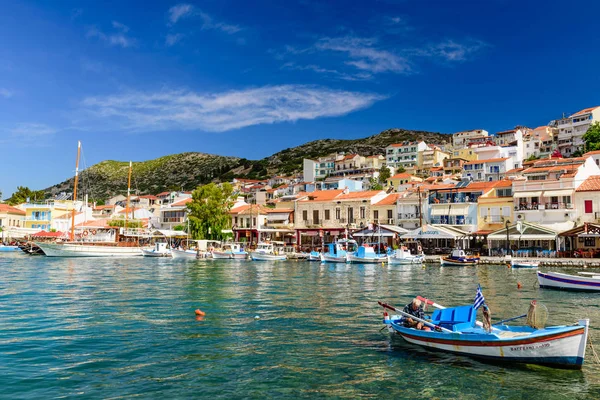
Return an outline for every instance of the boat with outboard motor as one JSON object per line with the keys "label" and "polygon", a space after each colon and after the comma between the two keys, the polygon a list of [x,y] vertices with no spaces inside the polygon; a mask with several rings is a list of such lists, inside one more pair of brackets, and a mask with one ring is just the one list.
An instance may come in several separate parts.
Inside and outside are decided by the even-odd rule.
{"label": "boat with outboard motor", "polygon": [[283,246],[275,247],[273,242],[260,242],[257,246],[257,250],[250,252],[251,259],[254,261],[282,261],[287,259],[287,255],[283,252]]}
{"label": "boat with outboard motor", "polygon": [[479,257],[475,257],[466,255],[465,251],[461,249],[455,249],[450,256],[440,257],[441,265],[444,266],[475,266],[479,261]]}
{"label": "boat with outboard motor", "polygon": [[222,245],[222,250],[212,250],[212,258],[217,259],[228,259],[245,260],[248,256],[248,252],[244,251],[239,243],[226,243]]}
{"label": "boat with outboard motor", "polygon": [[353,240],[341,239],[333,243],[326,244],[325,246],[327,250],[326,252],[320,255],[321,262],[330,263],[344,263],[348,262],[347,255],[354,253],[357,249],[357,242]]}
{"label": "boat with outboard motor", "polygon": [[[435,310],[429,318],[421,319],[400,310],[385,303],[378,302],[386,310],[392,310],[400,315],[391,316],[384,310],[384,322],[389,332],[400,336],[406,341],[432,350],[448,352],[471,357],[503,362],[516,362],[530,364],[537,364],[570,369],[581,369],[584,361],[589,328],[589,319],[582,319],[572,325],[553,326],[537,329],[530,326],[510,326],[505,324],[508,320],[493,325],[487,330],[477,325],[476,319],[477,309],[470,305]],[[404,317],[409,317],[430,328],[430,330],[421,330],[405,326]]]}

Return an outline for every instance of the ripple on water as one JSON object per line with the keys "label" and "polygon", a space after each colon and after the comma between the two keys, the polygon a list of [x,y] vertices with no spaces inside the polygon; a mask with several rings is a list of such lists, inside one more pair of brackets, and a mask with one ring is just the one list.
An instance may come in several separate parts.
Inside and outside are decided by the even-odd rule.
{"label": "ripple on water", "polygon": [[[499,266],[482,266],[476,269],[429,266],[331,265],[297,262],[269,264],[265,263],[214,261],[182,262],[161,259],[109,260],[83,259],[77,260],[0,256],[0,397],[29,399],[82,396],[120,399],[133,397],[280,398],[453,398],[470,399],[493,398],[600,398],[600,367],[588,362],[582,371],[564,371],[540,367],[495,365],[444,353],[432,353],[381,332],[381,310],[376,303],[380,299],[402,307],[415,295],[430,296],[443,305],[472,303],[477,283],[481,283],[495,320],[525,313],[532,298],[548,306],[550,323],[571,323],[579,317],[589,317],[592,322],[591,339],[600,344],[600,312],[599,295],[539,290],[535,285],[535,271],[518,271]],[[193,311],[200,307],[207,315],[197,321]]]}

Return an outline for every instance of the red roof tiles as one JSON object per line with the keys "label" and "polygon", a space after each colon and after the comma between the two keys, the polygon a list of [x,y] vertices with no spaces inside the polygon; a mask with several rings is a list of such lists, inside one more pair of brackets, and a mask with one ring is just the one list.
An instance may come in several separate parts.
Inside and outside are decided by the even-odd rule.
{"label": "red roof tiles", "polygon": [[11,206],[7,204],[0,204],[0,213],[14,214],[19,215],[26,215],[26,212],[15,207]]}
{"label": "red roof tiles", "polygon": [[600,191],[600,176],[590,176],[576,189],[576,192],[597,191]]}

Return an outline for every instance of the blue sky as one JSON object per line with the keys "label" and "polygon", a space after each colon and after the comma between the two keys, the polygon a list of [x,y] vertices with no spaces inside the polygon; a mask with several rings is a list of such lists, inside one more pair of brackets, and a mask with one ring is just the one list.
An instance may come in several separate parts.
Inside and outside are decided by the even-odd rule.
{"label": "blue sky", "polygon": [[342,2],[305,0],[297,2],[203,0],[199,2],[102,2],[61,0],[56,2],[26,1],[5,3],[0,18],[0,140],[3,170],[0,185],[4,199],[20,184],[38,190],[73,176],[77,139],[83,141],[84,167],[106,159],[140,161],[178,152],[196,151],[258,159],[274,152],[318,138],[363,138],[391,127],[447,132],[478,128],[494,132],[520,125],[538,126],[569,112],[600,104],[596,20],[600,7],[596,2],[524,1],[429,1],[391,0]]}

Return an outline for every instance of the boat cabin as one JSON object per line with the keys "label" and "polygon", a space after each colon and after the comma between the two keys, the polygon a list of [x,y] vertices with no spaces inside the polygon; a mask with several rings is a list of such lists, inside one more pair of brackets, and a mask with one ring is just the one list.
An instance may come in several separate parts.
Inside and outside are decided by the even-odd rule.
{"label": "boat cabin", "polygon": [[452,251],[452,253],[451,257],[456,258],[463,258],[467,257],[467,256],[464,250],[460,249],[456,249]]}
{"label": "boat cabin", "polygon": [[457,307],[449,308],[435,310],[431,317],[431,323],[456,332],[475,327],[477,312],[473,306],[461,306]]}
{"label": "boat cabin", "polygon": [[364,245],[359,247],[355,255],[356,257],[361,258],[376,258],[379,256],[375,253],[375,249],[372,247]]}

